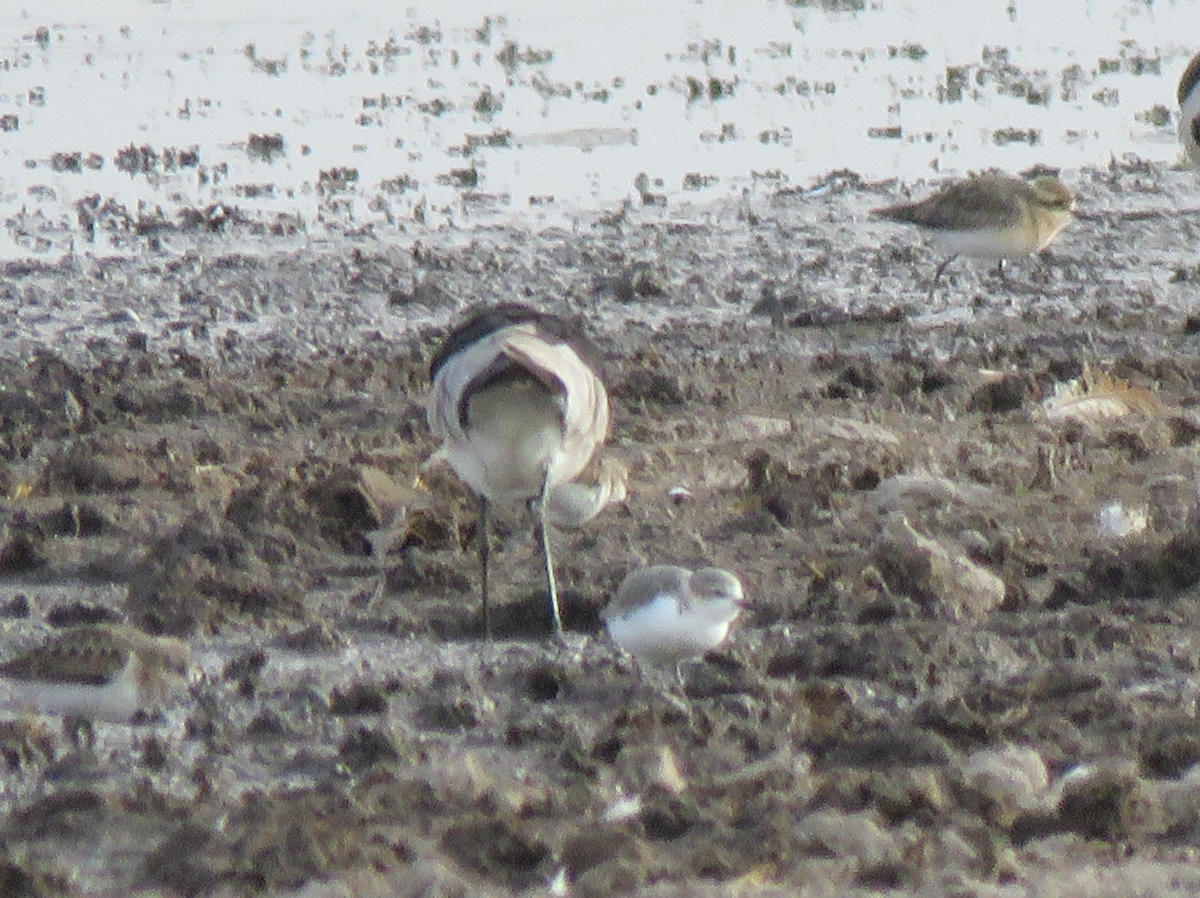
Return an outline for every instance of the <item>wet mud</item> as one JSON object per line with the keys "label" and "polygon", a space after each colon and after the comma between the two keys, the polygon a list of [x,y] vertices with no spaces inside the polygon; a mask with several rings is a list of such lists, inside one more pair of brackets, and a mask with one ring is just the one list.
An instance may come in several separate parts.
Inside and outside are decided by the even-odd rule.
{"label": "wet mud", "polygon": [[[126,257],[8,262],[0,282],[5,314],[0,402],[0,631],[6,648],[72,621],[118,618],[190,641],[205,675],[172,705],[128,727],[99,723],[93,750],[70,745],[53,718],[12,713],[1,725],[0,892],[6,895],[162,895],[851,894],[978,895],[1193,894],[1200,883],[1200,726],[1196,719],[1200,602],[1200,513],[1196,500],[1200,185],[1192,173],[1134,163],[1075,174],[1083,215],[1044,258],[1015,261],[1002,281],[987,264],[959,259],[934,288],[935,258],[916,235],[869,220],[866,210],[903,197],[901,186],[839,174],[818,186],[682,220],[651,204],[560,232],[498,228],[437,232],[398,244],[344,238],[300,246],[232,219],[194,230],[131,236],[143,249]],[[422,414],[429,358],[438,338],[468,305],[514,299],[583,317],[601,349],[614,408],[607,453],[630,468],[629,497],[581,529],[554,533],[568,647],[552,643],[530,522],[508,519],[495,549],[498,641],[482,639],[474,503],[450,471],[423,465],[434,447]],[[632,566],[697,561],[737,570],[753,603],[727,644],[673,679],[640,668],[605,641],[598,612]]]}

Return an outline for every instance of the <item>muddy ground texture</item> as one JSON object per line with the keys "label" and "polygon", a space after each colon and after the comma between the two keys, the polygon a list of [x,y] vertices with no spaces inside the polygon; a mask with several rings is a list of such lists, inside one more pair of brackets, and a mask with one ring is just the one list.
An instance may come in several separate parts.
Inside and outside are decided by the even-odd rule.
{"label": "muddy ground texture", "polygon": [[[673,215],[654,202],[562,232],[498,227],[397,238],[363,235],[293,247],[235,218],[214,234],[113,225],[106,237],[127,256],[8,263],[0,287],[5,310],[0,405],[1,630],[6,655],[52,626],[113,615],[190,641],[205,675],[177,704],[130,727],[100,724],[95,749],[70,745],[54,720],[13,713],[0,723],[3,895],[310,895],[919,894],[923,895],[1194,894],[1200,887],[1200,513],[1197,509],[1200,259],[1195,175],[1133,163],[1072,176],[1085,214],[1045,258],[1013,264],[1004,282],[985,264],[961,259],[931,291],[935,258],[914,234],[867,220],[866,210],[904,195],[898,184],[866,184],[849,174],[717,213]],[[430,347],[470,303],[518,299],[584,317],[602,349],[614,408],[608,452],[631,469],[630,496],[582,529],[554,535],[570,646],[551,642],[530,529],[518,518],[496,546],[499,641],[482,640],[473,502],[449,471],[421,468],[432,448],[422,408]],[[597,615],[625,573],[637,564],[703,562],[737,570],[754,604],[727,645],[673,680],[639,669],[604,640]]]}

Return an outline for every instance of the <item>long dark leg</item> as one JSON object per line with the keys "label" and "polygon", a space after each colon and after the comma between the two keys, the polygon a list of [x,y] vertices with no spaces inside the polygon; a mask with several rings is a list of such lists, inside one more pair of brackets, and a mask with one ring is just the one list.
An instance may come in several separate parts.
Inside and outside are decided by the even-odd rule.
{"label": "long dark leg", "polygon": [[490,640],[492,636],[492,632],[489,599],[489,566],[490,550],[489,503],[485,497],[480,497],[478,526],[479,552],[481,576],[482,611],[486,637]]}
{"label": "long dark leg", "polygon": [[543,484],[542,494],[531,502],[531,509],[536,516],[538,540],[542,551],[550,605],[553,631],[555,636],[560,642],[564,642],[564,634],[560,611],[546,516],[546,499],[548,492],[548,481]]}
{"label": "long dark leg", "polygon": [[933,280],[934,285],[937,284],[944,271],[953,260],[957,258],[957,254],[952,254],[943,261],[938,267],[935,273],[935,276]]}

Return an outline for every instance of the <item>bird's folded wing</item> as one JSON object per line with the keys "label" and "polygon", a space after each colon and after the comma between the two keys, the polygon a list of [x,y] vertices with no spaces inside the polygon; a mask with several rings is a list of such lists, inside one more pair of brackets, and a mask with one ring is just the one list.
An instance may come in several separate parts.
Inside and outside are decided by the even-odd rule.
{"label": "bird's folded wing", "polygon": [[506,329],[502,352],[550,386],[555,386],[564,398],[564,430],[566,440],[582,439],[597,445],[606,439],[608,428],[608,397],[602,382],[569,343],[548,342],[538,335],[522,327]]}

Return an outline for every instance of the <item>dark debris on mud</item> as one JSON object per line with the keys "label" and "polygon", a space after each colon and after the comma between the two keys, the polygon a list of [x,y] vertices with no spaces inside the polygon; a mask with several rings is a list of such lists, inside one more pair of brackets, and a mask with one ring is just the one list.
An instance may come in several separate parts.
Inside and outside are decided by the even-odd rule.
{"label": "dark debris on mud", "polygon": [[[0,724],[0,757],[14,786],[1,801],[0,895],[315,895],[646,894],[1091,894],[1116,871],[1159,895],[1194,893],[1200,836],[1200,727],[1196,715],[1200,638],[1200,512],[1196,502],[1197,392],[1193,278],[1150,278],[1127,244],[1195,246],[1195,222],[1112,217],[1082,222],[1050,261],[1024,263],[1027,286],[1003,286],[967,263],[929,298],[930,259],[880,231],[868,246],[834,210],[838,198],[788,197],[736,229],[631,222],[580,235],[509,233],[400,250],[352,247],[260,256],[193,252],[181,257],[8,266],[2,290],[15,311],[0,382],[0,563],[3,631],[118,616],[188,640],[209,660],[178,717],[151,718],[110,751],[72,750],[54,728],[27,716]],[[582,530],[555,534],[570,648],[551,645],[528,521],[510,520],[497,547],[500,643],[481,640],[473,501],[448,471],[424,465],[434,446],[422,419],[428,348],[449,318],[471,302],[517,297],[585,314],[602,347],[615,410],[608,452],[630,467],[630,496]],[[669,681],[617,655],[601,637],[599,611],[631,566],[704,561],[737,570],[755,604],[728,645]],[[69,344],[30,309],[59,310],[73,297],[96,327]],[[1115,205],[1130,198],[1121,171],[1091,174],[1082,192]],[[1053,402],[1072,380],[1091,391]],[[855,209],[879,198],[860,185]]]}

